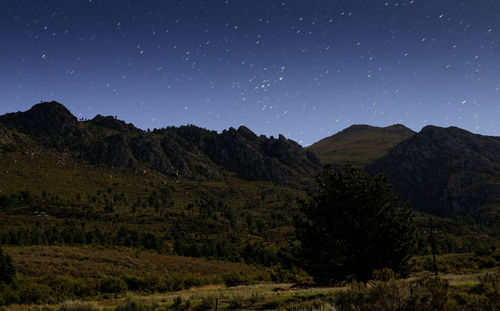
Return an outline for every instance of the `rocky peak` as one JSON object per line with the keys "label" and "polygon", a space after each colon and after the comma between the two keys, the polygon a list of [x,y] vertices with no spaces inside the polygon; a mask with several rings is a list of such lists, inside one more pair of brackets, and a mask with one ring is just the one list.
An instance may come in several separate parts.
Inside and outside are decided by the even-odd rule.
{"label": "rocky peak", "polygon": [[384,130],[392,132],[410,136],[414,134],[415,134],[415,132],[407,127],[401,124],[393,124],[395,125],[388,126],[383,128]]}
{"label": "rocky peak", "polygon": [[53,101],[51,102],[43,102],[36,105],[26,112],[9,113],[0,117],[0,122],[1,122],[10,127],[17,129],[18,131],[30,136],[43,139],[57,139],[63,137],[78,135],[80,132],[77,119],[68,109],[58,102]]}
{"label": "rocky peak", "polygon": [[244,127],[243,125],[238,128],[237,133],[241,135],[247,139],[252,140],[254,140],[253,141],[258,139],[258,136],[253,132],[245,126]]}

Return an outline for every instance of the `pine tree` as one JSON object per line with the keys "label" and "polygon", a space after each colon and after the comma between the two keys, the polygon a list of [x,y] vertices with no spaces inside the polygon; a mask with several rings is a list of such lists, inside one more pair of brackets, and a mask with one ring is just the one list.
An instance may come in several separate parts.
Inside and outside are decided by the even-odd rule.
{"label": "pine tree", "polygon": [[347,163],[342,172],[335,172],[327,168],[317,177],[318,191],[312,195],[310,201],[302,203],[303,218],[296,222],[296,233],[301,245],[300,257],[306,271],[319,283],[330,283],[348,279],[369,280],[374,269],[390,268],[398,273],[404,273],[415,242],[413,222],[413,213],[407,204],[399,198],[392,198],[392,187],[383,175],[373,178]]}

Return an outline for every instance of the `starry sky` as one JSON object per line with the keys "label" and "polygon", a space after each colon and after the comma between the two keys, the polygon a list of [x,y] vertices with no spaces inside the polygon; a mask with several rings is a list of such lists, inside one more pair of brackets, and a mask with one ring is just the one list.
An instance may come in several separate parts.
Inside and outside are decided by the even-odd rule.
{"label": "starry sky", "polygon": [[500,1],[496,0],[279,0],[143,0],[52,0],[48,1],[18,0],[0,0],[0,113],[24,110],[41,101],[55,100],[61,102],[80,118],[92,118],[97,114],[114,115],[143,129],[188,124],[219,130],[245,125],[257,133],[276,136],[280,133],[306,146],[353,124],[362,123],[381,126],[401,123],[417,131],[426,125],[457,126],[479,134],[500,135]]}

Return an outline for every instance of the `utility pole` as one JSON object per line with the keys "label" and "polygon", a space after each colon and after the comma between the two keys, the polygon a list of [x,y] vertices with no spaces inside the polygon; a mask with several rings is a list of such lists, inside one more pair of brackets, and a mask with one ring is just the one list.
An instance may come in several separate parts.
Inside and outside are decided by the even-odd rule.
{"label": "utility pole", "polygon": [[431,216],[429,216],[430,231],[431,243],[431,247],[433,259],[433,268],[435,276],[439,275],[438,274],[437,270],[436,255],[436,251],[435,249],[436,247],[434,234],[434,230]]}
{"label": "utility pole", "polygon": [[45,230],[45,226],[47,221],[48,221],[49,217],[44,211],[40,212],[36,211],[35,214],[40,219],[39,224],[39,249],[41,252],[42,248],[42,236]]}

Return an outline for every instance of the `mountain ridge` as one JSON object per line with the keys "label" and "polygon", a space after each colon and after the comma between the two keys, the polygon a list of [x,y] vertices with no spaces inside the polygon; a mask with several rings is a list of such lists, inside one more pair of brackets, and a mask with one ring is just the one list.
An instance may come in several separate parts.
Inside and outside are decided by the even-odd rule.
{"label": "mountain ridge", "polygon": [[241,179],[270,181],[280,184],[297,184],[313,177],[320,167],[319,160],[311,153],[295,142],[281,135],[277,138],[272,137],[258,136],[246,127],[241,127],[237,130],[232,128],[219,133],[193,126],[168,127],[151,131],[144,131],[114,117],[98,115],[88,121],[80,121],[63,105],[54,101],[40,103],[25,112],[10,113],[0,116],[0,123],[28,136],[44,145],[61,150],[69,150],[77,157],[93,164],[135,169],[143,165],[169,176],[191,178],[221,178],[226,170],[234,171]]}

